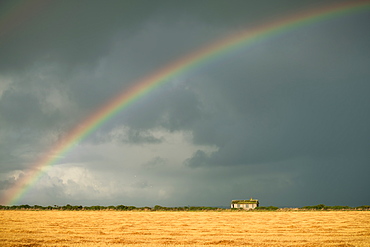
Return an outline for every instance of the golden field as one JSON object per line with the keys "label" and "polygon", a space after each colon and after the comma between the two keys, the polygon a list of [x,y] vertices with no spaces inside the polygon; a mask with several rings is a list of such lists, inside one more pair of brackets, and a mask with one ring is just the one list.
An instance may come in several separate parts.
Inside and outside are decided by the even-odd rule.
{"label": "golden field", "polygon": [[370,246],[370,211],[324,211],[248,212],[215,211],[205,212],[176,212],[110,211],[0,211],[0,246],[74,246],[78,247],[95,246],[251,246]]}

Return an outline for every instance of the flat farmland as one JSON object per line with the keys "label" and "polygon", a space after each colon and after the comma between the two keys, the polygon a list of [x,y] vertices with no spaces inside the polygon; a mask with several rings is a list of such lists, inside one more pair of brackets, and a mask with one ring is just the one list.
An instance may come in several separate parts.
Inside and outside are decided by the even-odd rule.
{"label": "flat farmland", "polygon": [[0,246],[77,246],[82,247],[89,246],[370,246],[370,211],[302,211],[250,212],[211,211],[207,212],[167,212],[155,211],[151,212],[129,211],[0,211]]}

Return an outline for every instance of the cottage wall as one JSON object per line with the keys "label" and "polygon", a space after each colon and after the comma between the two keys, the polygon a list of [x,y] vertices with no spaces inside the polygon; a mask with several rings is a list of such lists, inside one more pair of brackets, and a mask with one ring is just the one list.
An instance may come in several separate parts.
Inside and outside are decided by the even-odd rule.
{"label": "cottage wall", "polygon": [[253,209],[257,207],[257,204],[231,204],[231,208],[241,208],[249,210],[247,209]]}
{"label": "cottage wall", "polygon": [[259,203],[257,199],[250,198],[250,200],[232,200],[231,204],[231,208],[239,208],[249,210],[249,209],[253,209],[259,206]]}

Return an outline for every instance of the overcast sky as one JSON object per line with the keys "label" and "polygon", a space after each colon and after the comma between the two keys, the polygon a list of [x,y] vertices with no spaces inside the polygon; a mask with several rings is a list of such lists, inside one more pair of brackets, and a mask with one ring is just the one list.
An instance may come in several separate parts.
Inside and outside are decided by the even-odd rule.
{"label": "overcast sky", "polygon": [[[182,206],[187,205],[228,206],[232,199],[258,198],[262,206],[300,206],[317,204],[358,206],[370,204],[370,94],[370,11],[363,11],[309,25],[258,42],[189,72],[179,75],[125,109],[66,154],[31,187],[18,204],[59,205],[87,205]],[[112,97],[146,75],[201,47],[240,31],[289,16],[303,10],[312,9],[341,1],[248,0],[144,1],[137,0],[103,1],[68,1],[35,1],[32,5],[23,2],[1,1],[0,6],[0,192],[4,193],[30,172],[35,161],[48,154],[52,145]]]}

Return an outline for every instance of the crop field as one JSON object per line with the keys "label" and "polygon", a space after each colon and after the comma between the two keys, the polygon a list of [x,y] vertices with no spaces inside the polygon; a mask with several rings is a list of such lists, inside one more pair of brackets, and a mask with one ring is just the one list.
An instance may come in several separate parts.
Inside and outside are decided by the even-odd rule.
{"label": "crop field", "polygon": [[253,212],[212,211],[208,212],[178,212],[112,211],[0,211],[0,246],[74,246],[78,247],[93,246],[343,246],[370,246],[370,211],[321,211]]}

